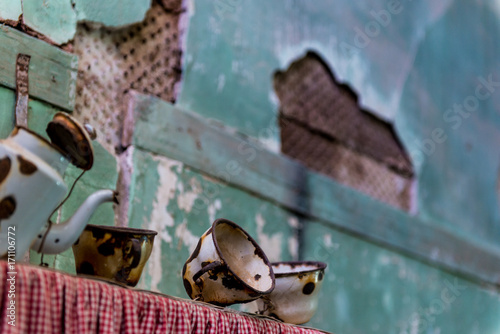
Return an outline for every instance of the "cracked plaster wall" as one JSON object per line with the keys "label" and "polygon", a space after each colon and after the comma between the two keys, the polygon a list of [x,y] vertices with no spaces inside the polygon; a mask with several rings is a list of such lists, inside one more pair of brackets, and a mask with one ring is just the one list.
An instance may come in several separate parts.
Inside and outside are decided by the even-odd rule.
{"label": "cracked plaster wall", "polygon": [[[178,105],[258,138],[271,149],[279,151],[279,134],[276,118],[280,104],[272,88],[272,74],[277,70],[283,70],[311,49],[323,58],[340,81],[347,84],[357,92],[362,106],[394,124],[397,133],[413,160],[417,179],[415,213],[430,223],[449,229],[478,242],[497,244],[500,239],[500,212],[496,186],[500,161],[497,149],[500,131],[499,92],[499,43],[498,3],[494,1],[378,1],[335,4],[331,0],[307,1],[284,0],[276,2],[259,2],[259,6],[246,2],[235,2],[233,6],[221,8],[209,1],[191,1],[192,10],[184,57],[185,71]],[[476,98],[476,89],[485,97]],[[242,120],[241,114],[251,115]]]}

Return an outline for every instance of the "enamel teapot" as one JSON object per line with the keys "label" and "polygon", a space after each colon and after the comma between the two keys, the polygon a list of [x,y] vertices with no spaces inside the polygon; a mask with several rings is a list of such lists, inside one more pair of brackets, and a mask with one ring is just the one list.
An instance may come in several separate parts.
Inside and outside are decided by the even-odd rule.
{"label": "enamel teapot", "polygon": [[93,150],[88,130],[66,113],[61,112],[56,114],[47,127],[47,133],[52,142],[50,142],[25,127],[17,126],[7,139],[0,140],[0,258],[15,257],[19,261],[29,248],[42,253],[57,254],[71,247],[81,234],[96,208],[104,202],[116,201],[116,193],[112,190],[100,190],[89,196],[69,220],[60,224],[53,224],[49,220],[67,194],[68,189],[63,180],[63,174],[70,163],[84,170],[91,169],[93,162]]}

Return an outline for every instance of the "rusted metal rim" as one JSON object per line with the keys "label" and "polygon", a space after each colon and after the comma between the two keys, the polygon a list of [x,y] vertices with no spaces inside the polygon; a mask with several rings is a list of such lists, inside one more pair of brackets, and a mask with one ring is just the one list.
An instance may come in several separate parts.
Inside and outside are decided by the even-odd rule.
{"label": "rusted metal rim", "polygon": [[97,230],[95,229],[101,230],[106,232],[117,233],[115,232],[133,235],[141,234],[142,235],[157,235],[158,233],[157,231],[144,229],[126,227],[108,226],[102,225],[88,224],[85,229],[88,230]]}
{"label": "rusted metal rim", "polygon": [[281,273],[275,273],[275,277],[277,278],[282,277],[293,276],[297,274],[301,274],[312,273],[320,270],[324,270],[327,266],[327,264],[323,262],[315,261],[284,261],[280,262],[273,262],[271,266],[288,265],[293,269],[294,267],[301,266],[315,266],[316,268],[297,271]]}
{"label": "rusted metal rim", "polygon": [[[228,269],[235,277],[237,277],[244,286],[252,291],[256,292],[260,294],[265,294],[269,293],[273,291],[275,287],[275,276],[273,271],[272,266],[266,255],[254,239],[243,229],[235,223],[231,221],[226,219],[220,218],[221,219],[216,219],[212,225],[212,239],[214,243],[217,252],[220,258],[221,258]],[[216,226],[220,224],[227,224],[241,231],[253,245],[260,253],[262,259],[269,269],[270,274],[272,283],[270,288],[265,291],[261,291],[254,288],[249,285],[240,278],[229,266],[223,256],[220,249],[215,235]]]}

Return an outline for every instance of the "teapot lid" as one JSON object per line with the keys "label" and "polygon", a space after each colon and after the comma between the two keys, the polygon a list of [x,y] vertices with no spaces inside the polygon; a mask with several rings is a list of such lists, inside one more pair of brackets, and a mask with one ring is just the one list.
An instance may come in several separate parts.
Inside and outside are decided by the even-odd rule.
{"label": "teapot lid", "polygon": [[89,170],[93,164],[93,148],[91,143],[91,139],[85,127],[68,114],[64,112],[59,112],[54,115],[52,120],[48,125],[46,131],[53,145],[63,152],[73,165],[84,170]]}

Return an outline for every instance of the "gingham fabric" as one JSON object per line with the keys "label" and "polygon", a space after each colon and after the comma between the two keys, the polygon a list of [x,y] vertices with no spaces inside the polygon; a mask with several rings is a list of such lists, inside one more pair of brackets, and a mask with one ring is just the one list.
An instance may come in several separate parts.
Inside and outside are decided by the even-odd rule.
{"label": "gingham fabric", "polygon": [[8,295],[11,288],[9,271],[6,261],[0,261],[0,333],[6,334],[15,333],[65,333],[69,334],[104,333],[181,333],[214,334],[232,333],[245,334],[255,333],[270,334],[310,334],[323,332],[282,323],[267,319],[250,316],[246,314],[209,307],[201,303],[174,299],[167,296],[138,291],[100,281],[82,278],[34,266],[15,264],[15,326],[11,326],[8,307],[11,299]]}

